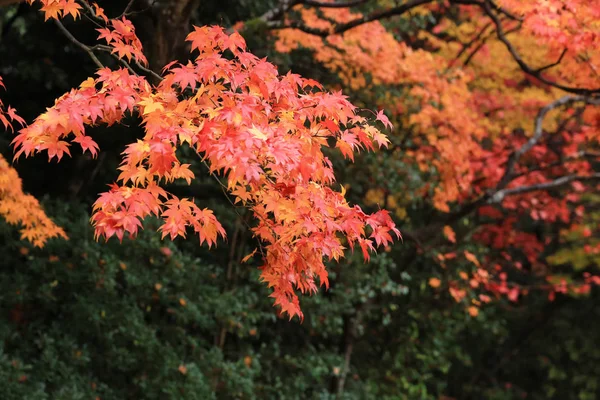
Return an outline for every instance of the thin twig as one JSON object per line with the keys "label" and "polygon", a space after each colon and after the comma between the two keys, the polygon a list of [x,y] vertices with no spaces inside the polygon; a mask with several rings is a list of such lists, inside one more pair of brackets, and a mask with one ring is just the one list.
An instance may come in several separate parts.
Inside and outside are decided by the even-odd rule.
{"label": "thin twig", "polygon": [[121,18],[128,15],[128,13],[132,6],[135,1],[136,0],[130,0],[129,2],[122,13],[118,18]]}
{"label": "thin twig", "polygon": [[539,70],[534,69],[525,63],[512,43],[506,38],[506,33],[503,29],[501,21],[492,9],[494,7],[490,4],[494,4],[489,0],[483,0],[483,2],[475,1],[468,1],[469,4],[474,4],[480,6],[483,10],[492,20],[495,26],[498,39],[503,43],[513,58],[524,72],[536,78],[540,81],[546,84],[570,93],[584,95],[591,95],[600,93],[600,88],[589,89],[572,87],[560,84],[544,77]]}
{"label": "thin twig", "polygon": [[99,68],[104,68],[104,66],[99,60],[93,52],[92,48],[82,43],[75,38],[64,26],[60,21],[54,19],[54,21],[63,34],[73,43],[85,51]]}
{"label": "thin twig", "polygon": [[539,68],[535,70],[533,70],[537,73],[541,72],[547,69],[549,69],[560,64],[562,60],[567,52],[567,48],[565,48],[561,53],[557,61],[548,65]]}
{"label": "thin twig", "polygon": [[324,29],[308,27],[302,23],[295,21],[286,24],[282,21],[274,21],[266,19],[267,25],[270,29],[280,29],[295,28],[307,33],[323,37],[331,35],[339,34],[363,24],[382,19],[388,18],[406,13],[412,9],[422,5],[434,2],[434,0],[413,0],[399,6],[384,10],[376,11],[372,13],[345,23],[333,26],[331,29]]}

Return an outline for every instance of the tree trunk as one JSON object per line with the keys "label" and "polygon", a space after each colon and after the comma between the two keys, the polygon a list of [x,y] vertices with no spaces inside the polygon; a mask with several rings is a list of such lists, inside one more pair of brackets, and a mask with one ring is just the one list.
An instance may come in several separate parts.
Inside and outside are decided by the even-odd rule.
{"label": "tree trunk", "polygon": [[141,29],[139,35],[143,42],[145,51],[152,69],[158,73],[168,63],[174,60],[185,60],[187,56],[187,47],[185,39],[191,29],[191,17],[200,4],[200,0],[147,0],[146,5],[141,5],[140,11],[145,9],[149,11],[140,14],[139,23]]}

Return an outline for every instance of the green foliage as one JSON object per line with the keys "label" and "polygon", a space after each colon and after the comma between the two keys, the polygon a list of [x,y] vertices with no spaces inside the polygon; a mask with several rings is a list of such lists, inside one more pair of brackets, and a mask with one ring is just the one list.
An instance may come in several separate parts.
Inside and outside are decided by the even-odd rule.
{"label": "green foliage", "polygon": [[[219,288],[216,284],[216,267],[182,254],[173,247],[159,241],[156,234],[149,234],[125,245],[96,243],[93,239],[86,214],[69,207],[61,207],[57,220],[69,228],[70,242],[55,241],[41,250],[16,241],[8,242],[4,249],[3,267],[0,279],[3,322],[1,335],[5,350],[2,355],[3,393],[14,393],[17,398],[90,398],[97,395],[103,398],[170,398],[203,399],[211,398],[216,387],[226,381],[226,392],[235,397],[247,397],[252,391],[252,379],[259,371],[257,364],[244,365],[243,359],[225,359],[222,350],[212,346],[212,334],[221,323],[233,323],[239,318],[242,301],[248,306],[258,295],[251,293],[237,293],[236,307],[231,307],[231,296],[219,296]],[[260,312],[253,313],[250,309],[244,314],[253,314],[243,322],[264,318]]]}

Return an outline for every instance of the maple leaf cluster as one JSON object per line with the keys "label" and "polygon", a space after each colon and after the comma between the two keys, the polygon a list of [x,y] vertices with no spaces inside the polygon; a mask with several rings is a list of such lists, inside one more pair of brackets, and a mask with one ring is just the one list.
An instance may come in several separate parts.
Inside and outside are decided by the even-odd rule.
{"label": "maple leaf cluster", "polygon": [[94,3],[95,13],[108,27],[96,29],[100,34],[98,38],[105,40],[111,49],[111,53],[117,54],[120,59],[126,59],[130,62],[133,58],[145,66],[148,62],[143,52],[141,42],[135,33],[135,28],[131,21],[123,17],[120,19],[108,19],[104,13],[103,9]]}
{"label": "maple leaf cluster", "polygon": [[[272,297],[285,313],[303,318],[296,291],[313,293],[317,290],[316,278],[323,285],[329,285],[324,260],[339,260],[347,247],[359,246],[367,261],[376,246],[392,243],[392,234],[400,235],[388,213],[382,210],[370,215],[347,203],[343,194],[330,188],[335,179],[331,161],[322,153],[330,138],[335,140],[337,148],[349,159],[357,152],[387,145],[387,137],[366,120],[341,92],[325,92],[317,82],[289,73],[281,76],[274,65],[248,52],[243,38],[237,33],[227,35],[221,27],[198,27],[188,36],[195,59],[185,64],[171,63],[164,68],[160,83],[153,85],[129,68],[98,70],[96,78],[91,78],[61,97],[29,126],[21,130],[14,140],[17,157],[45,151],[50,159],[70,155],[69,147],[74,143],[95,156],[99,146],[86,132],[86,126],[118,123],[127,113],[140,116],[145,136],[125,149],[117,183],[97,198],[91,220],[98,238],[136,236],[145,217],[153,215],[164,220],[158,231],[172,239],[186,235],[187,228],[193,228],[202,243],[212,246],[226,233],[211,210],[199,208],[192,200],[174,196],[161,188],[160,183],[181,179],[191,182],[195,175],[188,164],[181,163],[177,155],[177,148],[190,146],[208,167],[210,174],[224,177],[224,185],[236,202],[252,210],[257,222],[253,230],[264,258],[261,277],[273,290]],[[133,29],[128,19],[110,20],[100,16],[108,28],[100,28],[100,37],[112,45],[119,58],[145,62]],[[58,18],[67,12],[48,8],[71,3],[42,0],[47,18]],[[381,111],[376,117],[385,125],[392,126]]]}
{"label": "maple leaf cluster", "polygon": [[[287,53],[302,46],[313,51],[315,60],[339,75],[346,86],[390,111],[391,120],[410,131],[410,147],[395,146],[392,156],[415,168],[426,184],[403,195],[406,201],[426,199],[452,222],[452,216],[477,212],[479,220],[473,239],[490,250],[480,261],[474,253],[441,249],[436,262],[443,267],[459,260],[472,264],[473,272],[462,271],[448,286],[454,300],[469,302],[468,312],[473,316],[489,296],[468,296],[468,290],[478,289],[514,301],[530,289],[509,282],[504,271],[511,268],[521,271],[524,262],[539,273],[548,269],[541,255],[549,242],[523,229],[523,219],[558,226],[566,224],[584,225],[583,194],[597,188],[595,166],[600,154],[600,113],[596,88],[600,46],[599,7],[585,0],[482,1],[417,2],[411,11],[417,15],[440,14],[435,27],[412,34],[400,42],[377,18],[386,12],[365,15],[345,7],[295,3],[290,14],[299,17],[299,23],[291,23],[286,9],[281,23],[291,28],[276,30],[276,50]],[[369,215],[345,202],[344,193],[333,190],[334,176],[332,165],[321,149],[331,143],[352,161],[356,152],[388,146],[389,139],[363,117],[341,92],[326,92],[317,82],[289,73],[281,76],[274,65],[249,53],[239,33],[227,34],[220,27],[198,27],[188,36],[194,60],[166,65],[160,76],[146,69],[147,62],[133,24],[124,16],[109,20],[100,6],[72,0],[40,0],[46,19],[78,18],[83,11],[100,26],[98,39],[107,43],[93,47],[111,54],[126,68],[112,70],[105,67],[62,98],[15,137],[16,156],[46,151],[50,159],[69,155],[72,142],[95,156],[100,149],[86,131],[87,126],[118,123],[128,113],[141,119],[145,137],[126,147],[118,181],[96,201],[92,218],[97,237],[136,235],[145,217],[153,215],[162,219],[161,235],[173,239],[193,228],[201,242],[213,247],[225,232],[211,210],[199,208],[191,199],[180,199],[159,187],[178,178],[190,183],[198,172],[178,158],[177,150],[183,146],[191,147],[236,203],[251,210],[258,221],[253,228],[263,258],[262,276],[285,313],[302,317],[296,292],[315,292],[319,284],[328,284],[324,260],[339,260],[347,247],[359,246],[366,261],[378,245],[388,245],[399,234],[386,210]],[[552,293],[586,288],[597,281],[592,275],[579,286],[550,279],[543,287]],[[460,237],[446,221],[439,228],[454,247],[460,246]],[[396,192],[385,198],[399,217],[407,215]],[[388,128],[393,124],[381,110],[374,118]],[[0,119],[6,127],[14,113],[9,107]],[[133,67],[156,78],[156,85],[134,71]],[[382,94],[370,89],[374,84],[391,88]]]}

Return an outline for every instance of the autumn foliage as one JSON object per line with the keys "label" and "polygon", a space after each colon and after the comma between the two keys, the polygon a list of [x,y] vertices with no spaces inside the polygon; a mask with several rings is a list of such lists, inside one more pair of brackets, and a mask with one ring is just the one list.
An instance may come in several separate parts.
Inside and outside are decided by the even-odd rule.
{"label": "autumn foliage", "polygon": [[[274,302],[290,315],[302,317],[296,291],[314,293],[319,285],[329,285],[324,261],[342,259],[345,249],[359,247],[366,261],[379,245],[388,246],[400,233],[385,209],[368,214],[346,202],[344,188],[335,191],[332,163],[322,150],[332,144],[350,161],[361,151],[387,147],[390,140],[371,121],[391,129],[392,123],[403,128],[394,131],[385,156],[400,160],[416,172],[397,171],[406,180],[406,193],[399,194],[398,188],[371,188],[364,197],[367,204],[387,203],[398,218],[410,220],[406,205],[422,200],[430,204],[437,220],[408,234],[423,252],[423,239],[440,232],[446,240],[431,259],[443,270],[465,261],[470,267],[453,271],[443,288],[472,315],[493,297],[514,301],[531,290],[586,293],[599,281],[589,273],[573,279],[547,273],[552,257],[541,256],[548,245],[560,243],[569,232],[596,232],[597,227],[586,219],[586,194],[597,190],[600,129],[598,74],[600,59],[599,7],[584,0],[492,1],[411,1],[379,10],[352,8],[332,2],[282,2],[278,11],[260,18],[271,31],[276,52],[289,53],[302,48],[311,51],[315,62],[339,76],[340,87],[360,94],[362,100],[386,110],[373,113],[354,107],[340,91],[326,91],[319,83],[292,73],[280,74],[274,65],[249,53],[242,35],[216,26],[195,27],[187,38],[191,48],[191,62],[167,64],[160,73],[150,70],[134,26],[125,14],[111,20],[97,4],[72,0],[40,0],[45,19],[80,18],[83,13],[97,24],[98,44],[92,48],[79,43],[98,67],[97,73],[66,94],[14,137],[15,158],[46,152],[50,160],[70,154],[73,144],[95,157],[100,147],[86,132],[87,127],[118,124],[127,116],[138,117],[145,135],[124,150],[118,180],[95,202],[91,220],[98,238],[135,236],[148,215],[162,219],[161,237],[185,237],[189,227],[211,248],[227,235],[213,212],[190,199],[177,197],[160,187],[179,179],[191,183],[197,173],[177,156],[180,148],[191,148],[237,206],[251,209],[256,222],[251,229],[260,244],[256,251],[263,257],[262,278],[273,291]],[[467,234],[486,251],[479,254],[462,247],[458,221],[476,215],[477,228]],[[413,31],[394,27],[395,18],[410,11],[415,19],[436,21],[427,29]],[[524,265],[545,281],[529,288],[509,279],[522,273]],[[111,69],[102,64],[93,51],[109,52],[121,67]],[[542,223],[563,234],[543,235],[532,233],[530,226]],[[23,123],[9,106],[0,118],[6,128],[11,120]],[[585,243],[586,254],[600,254],[598,242]],[[433,289],[442,289],[442,280],[434,276],[428,281]]]}
{"label": "autumn foliage", "polygon": [[[188,37],[195,60],[186,64],[171,63],[165,67],[156,85],[130,68],[99,68],[97,75],[56,100],[55,104],[15,137],[16,158],[46,151],[50,160],[70,154],[70,145],[75,144],[96,157],[99,145],[86,133],[86,126],[119,123],[127,113],[138,115],[145,130],[145,137],[124,150],[119,180],[96,200],[91,220],[99,237],[136,236],[145,217],[153,215],[164,220],[160,230],[164,238],[185,237],[188,226],[210,247],[226,234],[211,210],[199,207],[190,199],[176,197],[161,188],[159,183],[182,179],[190,183],[194,176],[189,164],[179,162],[176,152],[180,146],[190,146],[208,167],[210,174],[224,176],[223,186],[239,204],[252,210],[258,223],[252,229],[261,244],[260,251],[264,258],[261,277],[273,291],[272,296],[285,313],[302,317],[296,292],[317,292],[316,277],[322,285],[329,285],[324,260],[339,260],[347,247],[359,246],[366,260],[377,245],[388,245],[392,240],[391,233],[400,236],[387,212],[383,210],[367,215],[357,206],[349,206],[342,193],[333,190],[334,174],[331,163],[322,151],[329,137],[336,140],[336,145],[347,158],[361,150],[373,150],[388,143],[386,136],[368,122],[342,94],[323,91],[318,83],[291,73],[281,76],[273,65],[247,52],[244,40],[238,33],[227,35],[221,27],[197,27]],[[120,61],[147,64],[133,26],[127,18],[108,20],[99,6],[94,5],[91,16],[106,26],[97,31]],[[47,19],[58,19],[68,14],[78,18],[81,7],[73,1],[49,1],[41,1]],[[391,128],[386,116],[381,112],[376,117]]]}
{"label": "autumn foliage", "polygon": [[[599,8],[594,2],[557,0],[549,1],[414,1],[363,13],[349,8],[337,7],[330,2],[322,6],[296,5],[274,35],[278,51],[287,53],[302,48],[311,50],[315,58],[354,91],[379,84],[389,88],[387,93],[369,98],[393,113],[392,120],[409,131],[393,141],[398,149],[392,156],[418,168],[427,184],[408,196],[415,202],[422,196],[431,197],[432,205],[441,212],[440,222],[428,227],[418,227],[412,238],[425,239],[432,231],[442,230],[450,245],[458,240],[452,224],[476,211],[480,226],[470,235],[489,250],[482,261],[473,253],[456,251],[457,246],[441,247],[434,259],[443,270],[463,259],[471,264],[470,273],[459,269],[448,281],[448,292],[458,302],[465,303],[469,314],[476,316],[479,305],[490,301],[489,293],[513,301],[533,290],[549,290],[551,300],[557,293],[586,293],[599,281],[588,273],[575,279],[571,276],[548,274],[549,262],[542,255],[547,245],[561,242],[561,238],[549,234],[543,239],[525,228],[525,220],[561,227],[570,226],[570,231],[597,231],[597,226],[585,220],[588,192],[597,191],[600,177],[597,171],[600,143],[598,72],[600,60]],[[440,18],[432,27],[398,39],[401,31],[387,28],[383,19],[410,12],[414,19],[431,15],[449,15],[452,9],[454,17]],[[367,193],[367,202],[397,204],[396,214],[404,218],[407,209],[398,204],[399,197],[384,188]],[[525,287],[509,279],[522,274],[525,265],[547,281],[538,285]],[[597,242],[587,239],[586,252],[592,257],[600,252]],[[428,281],[434,289],[442,286],[438,277]]]}

